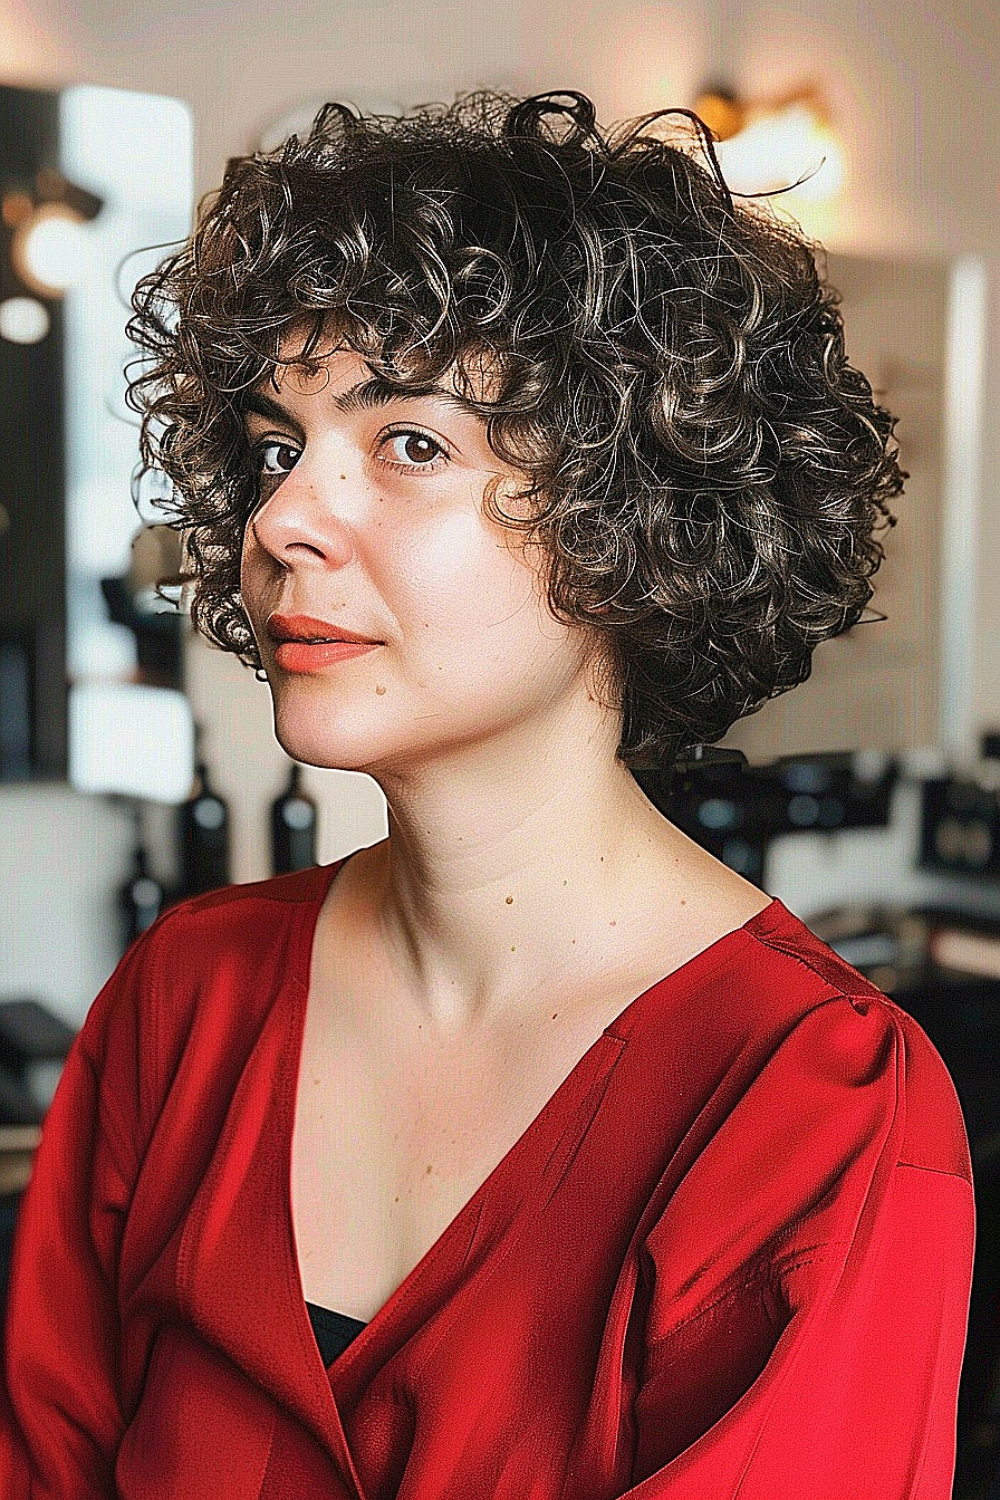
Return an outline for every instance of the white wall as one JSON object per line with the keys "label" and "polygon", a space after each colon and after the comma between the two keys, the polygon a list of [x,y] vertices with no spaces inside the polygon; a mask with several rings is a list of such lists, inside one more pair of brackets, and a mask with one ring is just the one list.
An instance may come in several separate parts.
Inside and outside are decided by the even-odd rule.
{"label": "white wall", "polygon": [[[286,0],[278,7],[265,0],[174,0],[170,6],[126,6],[119,0],[7,0],[0,18],[0,78],[37,87],[84,81],[182,96],[195,111],[197,193],[216,187],[228,156],[251,149],[261,126],[296,103],[316,97],[374,97],[408,104],[490,84],[520,92],[575,86],[591,94],[603,122],[669,105],[688,105],[706,75],[724,73],[750,93],[815,77],[825,87],[844,136],[850,167],[837,223],[826,235],[832,249],[891,257],[978,253],[989,258],[993,323],[988,340],[988,414],[1000,399],[1000,257],[992,259],[1000,214],[1000,11],[995,0],[818,0],[797,5],[788,0],[581,3],[577,0],[528,0],[504,6],[459,0]],[[0,902],[17,937],[0,947],[0,993],[25,986],[81,1017],[111,950],[95,913],[110,911],[110,894],[124,874],[122,813],[102,803],[71,810],[61,789],[0,790],[0,823],[33,853],[38,880],[11,866],[0,873]],[[206,749],[236,818],[235,879],[265,875],[263,805],[283,777],[283,756],[272,738],[268,692],[231,659],[197,644],[188,650],[189,690],[207,729]],[[774,892],[801,915],[833,901],[862,870],[905,884],[913,827],[903,819],[887,836],[843,835],[837,844],[799,840],[775,865]],[[981,508],[975,706],[978,722],[1000,724],[1000,590],[1000,425],[988,421]],[[321,860],[381,837],[386,829],[380,792],[369,779],[336,772],[309,772],[306,781],[321,795],[325,816]],[[42,873],[64,892],[58,906],[43,893]],[[55,928],[64,957],[48,957]]]}

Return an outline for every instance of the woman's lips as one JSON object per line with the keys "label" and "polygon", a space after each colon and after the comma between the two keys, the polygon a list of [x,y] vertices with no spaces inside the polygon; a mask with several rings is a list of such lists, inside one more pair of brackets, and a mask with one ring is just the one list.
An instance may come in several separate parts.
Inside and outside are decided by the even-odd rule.
{"label": "woman's lips", "polygon": [[366,637],[342,624],[338,624],[305,614],[285,614],[275,611],[268,618],[265,629],[267,634],[272,641],[295,640],[311,643],[333,640],[345,640],[352,643],[381,644],[376,638]]}
{"label": "woman's lips", "polygon": [[318,670],[351,657],[362,655],[373,650],[382,643],[376,642],[357,642],[337,641],[312,643],[300,641],[286,641],[279,644],[274,653],[275,662],[281,669],[293,672],[309,672]]}

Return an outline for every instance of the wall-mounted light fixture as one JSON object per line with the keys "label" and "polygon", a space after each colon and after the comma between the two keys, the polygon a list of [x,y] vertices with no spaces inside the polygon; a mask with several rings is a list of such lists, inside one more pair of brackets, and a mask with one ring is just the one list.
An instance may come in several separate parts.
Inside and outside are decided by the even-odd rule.
{"label": "wall-mounted light fixture", "polygon": [[779,95],[760,98],[743,97],[726,84],[707,84],[695,101],[693,108],[716,137],[716,154],[727,182],[734,193],[750,195],[780,192],[796,204],[829,202],[838,192],[844,176],[844,152],[819,85],[807,83]]}
{"label": "wall-mounted light fixture", "polygon": [[58,299],[83,276],[87,253],[87,225],[103,207],[103,199],[68,180],[60,171],[44,166],[29,180],[7,180],[0,191],[0,226],[4,243],[4,260],[0,273],[0,336],[14,343],[33,344],[46,337],[52,321],[46,303]]}

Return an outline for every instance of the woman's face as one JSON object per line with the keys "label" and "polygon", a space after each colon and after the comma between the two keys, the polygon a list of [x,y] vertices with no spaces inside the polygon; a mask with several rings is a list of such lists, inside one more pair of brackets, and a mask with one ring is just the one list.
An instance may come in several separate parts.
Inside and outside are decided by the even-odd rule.
{"label": "woman's face", "polygon": [[[545,601],[539,549],[523,550],[520,536],[483,514],[484,489],[499,473],[506,482],[498,497],[507,510],[519,474],[503,466],[488,445],[484,420],[441,394],[383,399],[364,360],[343,348],[329,355],[318,372],[289,364],[256,389],[245,420],[260,479],[260,499],[245,528],[241,562],[241,592],[274,696],[276,737],[290,755],[308,764],[362,770],[406,766],[510,736],[512,748],[524,751],[522,729],[534,719],[562,716],[576,702],[586,707],[595,642],[590,633],[555,620]],[[296,671],[267,631],[273,613],[309,616],[378,641],[374,649],[323,663],[311,648],[290,654],[307,658]]]}

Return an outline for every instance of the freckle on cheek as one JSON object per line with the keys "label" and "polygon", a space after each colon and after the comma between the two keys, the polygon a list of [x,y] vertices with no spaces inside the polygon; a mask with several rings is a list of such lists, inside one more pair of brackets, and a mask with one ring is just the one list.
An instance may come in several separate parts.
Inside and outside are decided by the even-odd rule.
{"label": "freckle on cheek", "polygon": [[375,691],[377,695],[383,695],[386,691],[385,685],[376,685]]}

